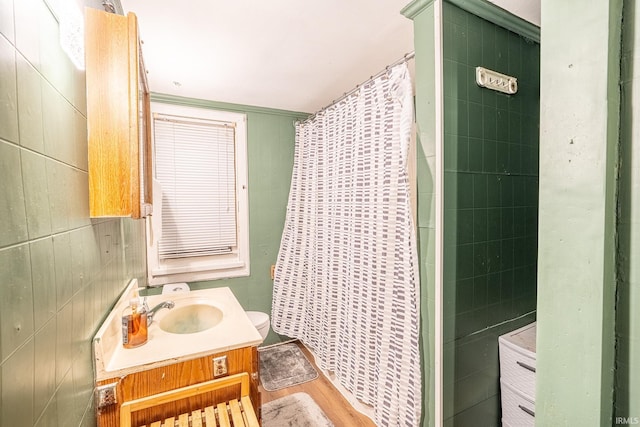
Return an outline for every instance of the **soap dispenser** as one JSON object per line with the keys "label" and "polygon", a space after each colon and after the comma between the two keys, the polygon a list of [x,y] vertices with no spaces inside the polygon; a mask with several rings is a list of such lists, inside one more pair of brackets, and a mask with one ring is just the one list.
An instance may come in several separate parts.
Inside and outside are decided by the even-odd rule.
{"label": "soap dispenser", "polygon": [[145,304],[141,303],[140,298],[132,298],[128,307],[123,311],[122,318],[122,339],[124,348],[134,348],[142,345],[146,343],[148,338],[147,323],[147,313]]}

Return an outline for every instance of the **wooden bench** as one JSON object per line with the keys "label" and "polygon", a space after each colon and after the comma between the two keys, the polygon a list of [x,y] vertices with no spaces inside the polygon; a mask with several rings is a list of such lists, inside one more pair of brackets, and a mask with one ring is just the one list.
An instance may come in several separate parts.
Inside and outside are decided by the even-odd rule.
{"label": "wooden bench", "polygon": [[260,427],[249,395],[249,376],[246,372],[218,379],[212,380],[138,399],[123,403],[120,410],[120,427],[131,427],[131,413],[186,398],[206,393],[215,390],[235,385],[240,384],[240,398],[220,403],[177,416],[150,423],[148,427]]}

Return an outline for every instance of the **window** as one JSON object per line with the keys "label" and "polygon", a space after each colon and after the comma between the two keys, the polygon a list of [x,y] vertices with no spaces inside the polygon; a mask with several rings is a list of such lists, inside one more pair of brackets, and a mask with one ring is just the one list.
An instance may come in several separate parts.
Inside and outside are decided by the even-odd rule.
{"label": "window", "polygon": [[154,209],[148,224],[148,263],[150,285],[205,280],[249,275],[249,249],[246,136],[246,117],[242,114],[157,103],[151,103],[152,133],[154,152]]}

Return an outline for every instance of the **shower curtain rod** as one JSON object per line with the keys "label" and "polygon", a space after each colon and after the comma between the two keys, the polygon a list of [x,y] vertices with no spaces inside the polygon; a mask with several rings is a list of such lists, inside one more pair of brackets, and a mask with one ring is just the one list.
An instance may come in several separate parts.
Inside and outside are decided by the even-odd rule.
{"label": "shower curtain rod", "polygon": [[341,96],[333,101],[328,105],[313,113],[307,118],[301,121],[302,122],[306,121],[311,119],[325,110],[341,101],[352,94],[356,92],[360,87],[373,80],[388,72],[391,68],[402,63],[404,63],[414,58],[415,56],[415,50],[406,54],[400,59],[388,65],[382,70],[374,75],[370,76],[370,78],[362,83],[356,86],[351,90],[345,93]]}

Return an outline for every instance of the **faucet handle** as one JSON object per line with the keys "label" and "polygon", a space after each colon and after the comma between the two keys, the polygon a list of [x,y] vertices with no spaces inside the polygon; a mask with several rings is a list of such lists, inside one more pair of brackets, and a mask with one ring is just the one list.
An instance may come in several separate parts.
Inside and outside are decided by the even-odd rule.
{"label": "faucet handle", "polygon": [[163,308],[168,309],[173,309],[175,305],[174,301],[169,300],[161,302],[149,310],[147,305],[146,304],[146,300],[145,298],[144,304],[146,308],[147,312],[147,323],[148,327],[153,321],[156,312],[161,309]]}

